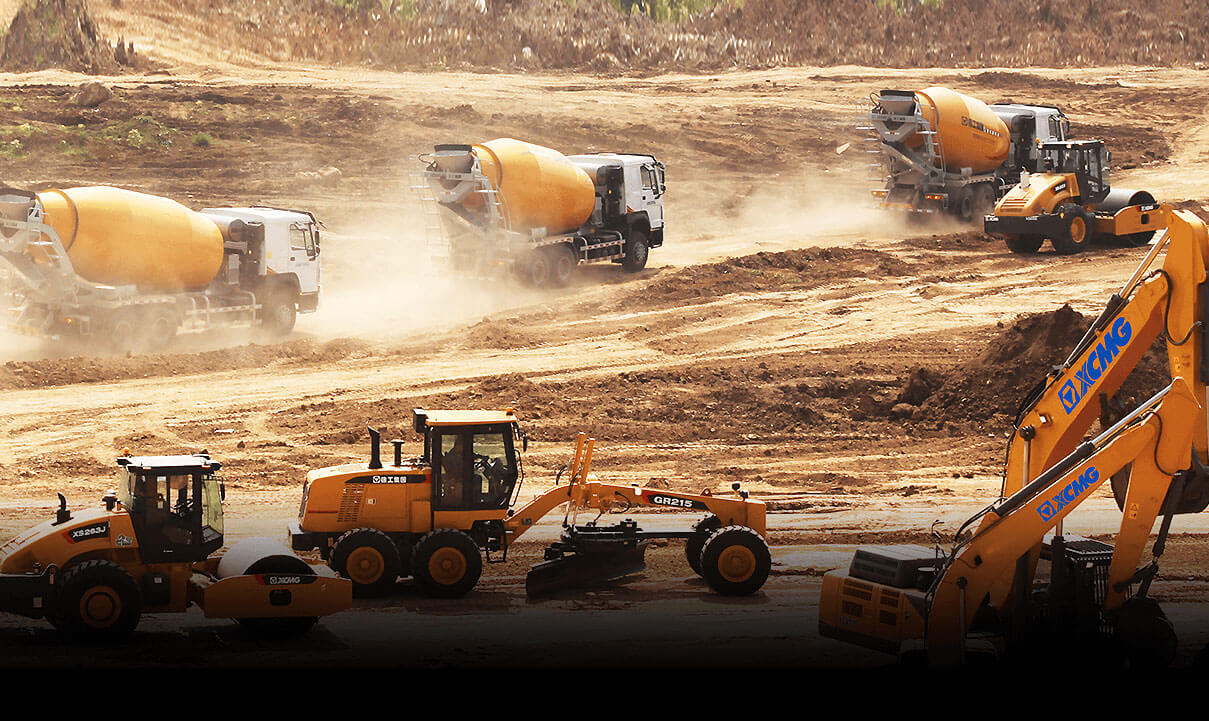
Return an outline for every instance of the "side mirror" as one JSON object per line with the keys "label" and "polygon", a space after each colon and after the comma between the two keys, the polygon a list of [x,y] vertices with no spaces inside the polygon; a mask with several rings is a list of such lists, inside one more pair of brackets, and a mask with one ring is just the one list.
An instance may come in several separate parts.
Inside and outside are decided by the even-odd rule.
{"label": "side mirror", "polygon": [[220,494],[220,501],[226,501],[226,494],[225,483],[220,482],[219,486]]}
{"label": "side mirror", "polygon": [[528,452],[529,440],[527,434],[522,434],[522,452]]}

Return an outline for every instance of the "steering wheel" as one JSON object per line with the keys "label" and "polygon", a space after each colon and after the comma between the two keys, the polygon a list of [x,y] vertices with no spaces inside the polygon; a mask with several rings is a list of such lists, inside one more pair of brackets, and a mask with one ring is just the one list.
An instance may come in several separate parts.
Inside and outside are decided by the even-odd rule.
{"label": "steering wheel", "polygon": [[490,481],[499,482],[503,481],[505,474],[505,470],[502,462],[498,459],[476,454],[474,457],[474,464],[475,470],[481,473]]}

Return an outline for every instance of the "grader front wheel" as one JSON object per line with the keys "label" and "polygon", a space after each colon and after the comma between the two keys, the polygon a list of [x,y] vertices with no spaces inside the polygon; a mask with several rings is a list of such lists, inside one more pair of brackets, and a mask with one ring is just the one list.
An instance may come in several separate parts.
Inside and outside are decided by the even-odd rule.
{"label": "grader front wheel", "polygon": [[738,596],[753,594],[764,585],[771,569],[771,556],[767,543],[755,530],[741,526],[726,526],[711,534],[702,549],[701,558],[702,576],[715,591],[723,595]]}

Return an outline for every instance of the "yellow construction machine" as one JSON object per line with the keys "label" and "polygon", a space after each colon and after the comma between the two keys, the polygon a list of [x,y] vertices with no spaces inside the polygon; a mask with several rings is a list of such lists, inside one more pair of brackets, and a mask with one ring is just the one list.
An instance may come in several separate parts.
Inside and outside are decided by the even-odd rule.
{"label": "yellow construction machine", "polygon": [[116,637],[133,632],[143,614],[182,612],[192,605],[200,606],[208,618],[233,618],[249,630],[274,635],[299,633],[308,629],[322,616],[351,607],[352,584],[327,572],[322,575],[275,540],[250,538],[233,545],[226,553],[215,555],[224,545],[222,500],[226,488],[217,475],[222,464],[202,454],[181,456],[120,457],[119,490],[106,494],[98,506],[71,512],[62,493],[56,517],[26,531],[0,547],[0,611],[47,620],[57,628],[77,636]]}
{"label": "yellow construction machine", "polygon": [[[978,650],[1010,650],[1024,640],[1051,640],[1070,649],[1085,642],[1109,642],[1135,665],[1165,665],[1173,660],[1176,640],[1172,625],[1149,593],[1175,514],[1202,512],[1209,504],[1206,407],[1209,370],[1206,323],[1209,318],[1209,229],[1195,215],[1173,210],[1168,226],[1119,294],[1115,294],[1062,366],[1057,368],[1024,400],[1010,441],[1002,491],[997,500],[967,521],[948,547],[893,546],[859,548],[849,568],[832,571],[824,577],[819,626],[822,634],[893,652],[920,652],[933,664],[958,664]],[[1116,422],[1100,416],[1127,376],[1158,337],[1165,338],[1172,377],[1171,384]],[[1108,480],[1123,514],[1114,544],[1065,534],[1064,520]],[[1138,567],[1157,518],[1162,518],[1150,562]],[[1101,418],[1101,431],[1088,441],[1085,437],[1096,418]],[[1149,270],[1163,250],[1167,253],[1161,269]]]}
{"label": "yellow construction machine", "polygon": [[1110,187],[1109,179],[1110,154],[1100,140],[1038,142],[1043,172],[1033,173],[1024,172],[1019,183],[1008,191],[984,220],[984,231],[1003,235],[1009,248],[1017,254],[1037,253],[1047,237],[1058,254],[1080,253],[1098,238],[1120,238],[1135,246],[1145,245],[1166,225],[1168,210],[1157,203],[1149,192]]}
{"label": "yellow construction machine", "polygon": [[[399,577],[412,576],[422,592],[435,597],[458,597],[472,590],[480,577],[484,552],[488,563],[506,561],[508,549],[543,517],[565,503],[567,509],[560,540],[545,550],[545,561],[530,569],[526,585],[529,596],[540,596],[571,585],[620,577],[643,569],[645,548],[652,539],[684,538],[688,563],[719,593],[733,595],[753,594],[763,586],[772,564],[766,540],[765,505],[733,483],[734,496],[715,496],[708,490],[695,494],[604,483],[591,474],[594,440],[579,435],[573,456],[556,479],[556,485],[519,508],[513,508],[524,477],[521,451],[527,450],[527,436],[520,431],[515,411],[414,410],[413,429],[425,438],[422,458],[403,459],[402,440],[395,440],[393,465],[381,462],[380,434],[372,428],[370,461],[314,470],[307,475],[298,521],[290,525],[291,544],[296,551],[318,550],[336,572],[352,580],[357,595],[377,595],[392,589]],[[610,526],[596,522],[604,514],[640,507],[707,512],[687,531],[643,531],[630,518]],[[579,513],[596,511],[594,519],[580,524]]]}

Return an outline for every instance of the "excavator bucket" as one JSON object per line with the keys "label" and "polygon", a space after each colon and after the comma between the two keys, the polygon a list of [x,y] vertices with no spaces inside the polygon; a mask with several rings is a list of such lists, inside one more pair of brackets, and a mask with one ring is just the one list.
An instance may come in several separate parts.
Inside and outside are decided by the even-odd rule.
{"label": "excavator bucket", "polygon": [[615,526],[602,527],[590,526],[572,527],[565,530],[560,540],[546,549],[544,562],[534,565],[526,576],[526,594],[531,598],[547,596],[567,588],[587,586],[616,579],[645,570],[645,552],[649,542],[642,537],[634,522],[627,521]]}

